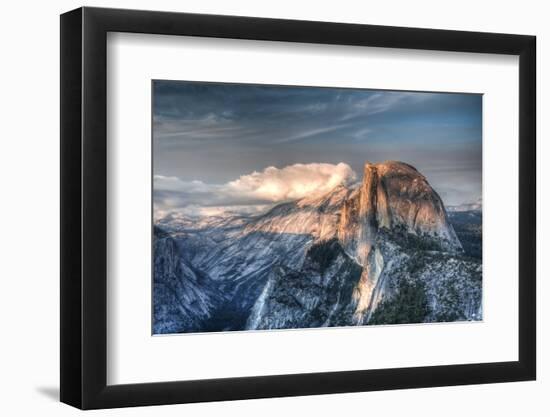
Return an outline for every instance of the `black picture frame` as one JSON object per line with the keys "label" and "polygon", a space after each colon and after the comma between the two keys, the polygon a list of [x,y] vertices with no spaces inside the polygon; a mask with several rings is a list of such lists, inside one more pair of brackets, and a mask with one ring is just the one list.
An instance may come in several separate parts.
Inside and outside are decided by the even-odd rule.
{"label": "black picture frame", "polygon": [[[364,25],[162,12],[93,8],[84,7],[61,15],[61,310],[61,401],[82,409],[90,409],[336,393],[534,380],[536,376],[536,66],[536,38],[531,36]],[[519,361],[488,363],[266,376],[119,385],[107,386],[107,252],[107,180],[106,41],[108,32],[121,32],[329,44],[515,55],[519,56],[519,327]]]}

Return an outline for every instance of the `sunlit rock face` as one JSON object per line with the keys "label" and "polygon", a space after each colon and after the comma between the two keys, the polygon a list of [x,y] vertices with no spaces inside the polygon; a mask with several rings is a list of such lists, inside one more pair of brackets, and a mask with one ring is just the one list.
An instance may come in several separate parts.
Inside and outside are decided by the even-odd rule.
{"label": "sunlit rock face", "polygon": [[[365,163],[362,182],[353,186],[340,185],[324,195],[317,195],[277,205],[261,216],[234,219],[198,224],[194,229],[188,221],[181,227],[174,226],[172,233],[188,266],[208,283],[208,307],[197,310],[198,316],[189,331],[205,331],[294,328],[466,320],[481,320],[481,264],[479,259],[464,256],[461,243],[448,219],[442,200],[423,175],[410,165],[401,162],[389,161],[382,163]],[[162,333],[175,327],[166,323],[177,320],[172,313],[154,319]],[[194,286],[180,286],[177,297],[188,298],[196,291]]]}
{"label": "sunlit rock face", "polygon": [[407,229],[420,235],[424,234],[439,239],[446,249],[460,251],[462,247],[453,229],[449,224],[442,200],[429,184],[425,177],[418,172],[414,167],[404,163],[392,161],[375,165],[378,173],[380,188],[384,197],[384,203],[378,211],[381,217],[390,217],[382,224],[387,226],[403,224]]}
{"label": "sunlit rock face", "polygon": [[424,176],[411,166],[401,162],[390,161],[377,164],[366,163],[364,170],[364,176],[362,184],[357,193],[346,201],[342,209],[341,221],[339,227],[339,237],[345,246],[355,253],[358,260],[362,263],[368,256],[370,247],[375,239],[378,229],[383,228],[389,229],[400,226],[409,232],[425,238],[437,240],[445,249],[452,251],[460,251],[462,247],[452,227],[448,221],[443,203],[439,196],[431,187]]}

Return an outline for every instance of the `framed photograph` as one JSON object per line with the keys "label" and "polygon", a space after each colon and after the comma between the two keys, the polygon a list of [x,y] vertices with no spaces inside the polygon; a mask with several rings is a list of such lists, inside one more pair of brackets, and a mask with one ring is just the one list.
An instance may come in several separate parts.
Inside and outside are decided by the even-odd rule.
{"label": "framed photograph", "polygon": [[61,402],[86,409],[534,380],[536,373],[535,37],[530,36],[210,15],[90,8],[81,8],[61,15]]}

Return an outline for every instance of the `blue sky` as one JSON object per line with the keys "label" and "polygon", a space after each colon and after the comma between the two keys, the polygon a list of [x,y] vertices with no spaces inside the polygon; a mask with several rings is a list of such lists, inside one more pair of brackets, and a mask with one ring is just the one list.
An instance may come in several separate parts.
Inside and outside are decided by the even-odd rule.
{"label": "blue sky", "polygon": [[[285,167],[301,164],[308,168],[302,172],[309,180],[315,179],[314,170],[321,169],[326,174],[332,165],[337,175],[352,177],[339,163],[349,166],[359,180],[365,161],[400,160],[413,165],[424,175],[448,205],[472,202],[481,198],[482,95],[328,88],[166,81],[153,81],[153,149],[155,184],[155,203],[159,208],[171,204],[174,208],[185,206],[187,200],[196,206],[215,206],[259,204],[261,199],[252,199],[250,193],[240,201],[237,195],[227,201],[220,197],[226,185],[255,172],[262,174],[267,167],[275,167],[278,180],[285,181]],[[217,192],[218,198],[208,200]]]}

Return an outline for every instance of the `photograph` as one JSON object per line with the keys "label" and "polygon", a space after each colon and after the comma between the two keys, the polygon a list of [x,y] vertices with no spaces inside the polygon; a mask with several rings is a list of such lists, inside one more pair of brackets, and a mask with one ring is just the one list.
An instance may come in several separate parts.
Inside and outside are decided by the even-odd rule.
{"label": "photograph", "polygon": [[168,334],[482,321],[482,94],[247,84],[168,80],[152,80],[153,217],[152,224],[152,334]]}

